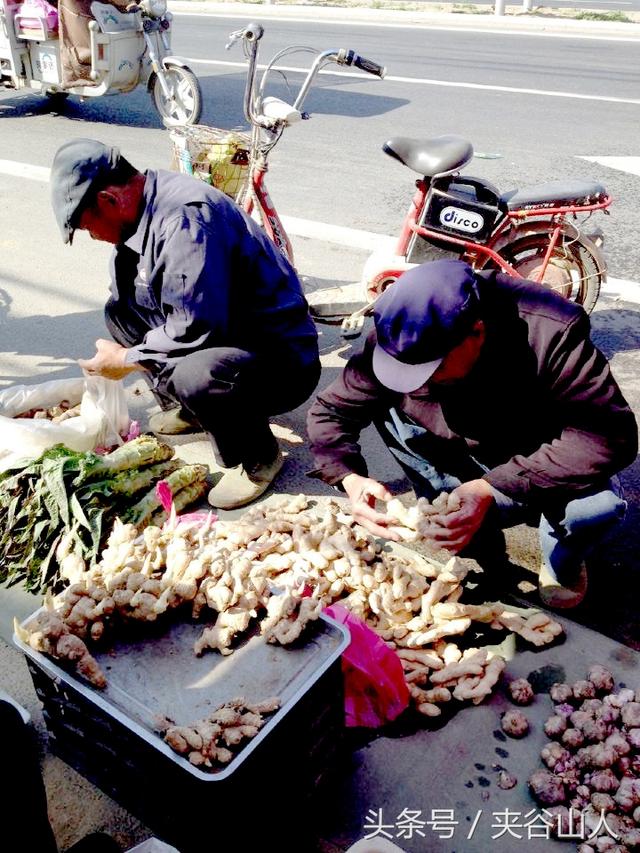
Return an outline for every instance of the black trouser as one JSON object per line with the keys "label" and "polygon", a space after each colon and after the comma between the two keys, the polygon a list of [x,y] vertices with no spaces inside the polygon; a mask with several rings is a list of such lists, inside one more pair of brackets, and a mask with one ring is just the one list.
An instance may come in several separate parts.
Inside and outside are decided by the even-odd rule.
{"label": "black trouser", "polygon": [[[290,411],[305,402],[316,388],[320,375],[320,364],[317,358],[309,364],[302,364],[291,355],[278,352],[256,354],[234,347],[216,347],[188,354],[167,365],[159,364],[152,366],[147,377],[161,405],[171,400],[179,404],[209,435],[217,461],[223,468],[243,464],[248,467],[260,462],[270,462],[277,454],[277,443],[269,427],[269,417]],[[115,308],[117,304],[110,300],[105,309],[106,324],[113,338],[123,346],[130,347],[140,343],[144,334]]]}
{"label": "black trouser", "polygon": [[0,729],[3,734],[2,761],[4,780],[2,800],[3,832],[5,839],[14,838],[25,851],[37,851],[41,853],[57,853],[57,845],[48,819],[46,794],[40,770],[37,751],[32,732],[24,723],[19,713],[13,705],[0,699]]}

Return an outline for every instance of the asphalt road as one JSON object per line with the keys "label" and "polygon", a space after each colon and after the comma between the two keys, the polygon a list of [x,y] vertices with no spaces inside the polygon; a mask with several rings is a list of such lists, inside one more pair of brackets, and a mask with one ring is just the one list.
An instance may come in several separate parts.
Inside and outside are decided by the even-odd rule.
{"label": "asphalt road", "polygon": [[[395,233],[410,199],[414,175],[382,154],[381,144],[396,133],[419,138],[454,132],[470,139],[478,151],[501,154],[500,160],[476,160],[469,170],[490,180],[502,190],[559,178],[587,177],[604,182],[615,198],[610,219],[602,219],[612,275],[622,278],[636,278],[640,252],[635,240],[635,206],[640,178],[581,160],[580,156],[635,156],[640,85],[636,41],[426,29],[417,27],[388,27],[268,20],[263,45],[264,59],[291,42],[322,48],[348,46],[387,65],[387,80],[352,76],[339,72],[320,76],[306,103],[313,119],[288,130],[273,156],[269,187],[280,210],[294,216],[382,233]],[[122,145],[133,158],[155,167],[169,165],[170,145],[143,89],[132,94],[79,102],[71,98],[57,117],[40,97],[8,92],[0,95],[3,131],[0,149],[3,158],[35,164],[48,164],[57,146],[71,134],[94,135]],[[230,30],[242,25],[244,19],[179,15],[174,22],[174,52],[189,58],[201,80],[205,103],[203,122],[225,128],[242,124],[243,58],[239,45],[227,53],[223,48]],[[302,76],[288,72],[286,80],[274,78],[273,93],[286,98]],[[305,55],[291,58],[289,65],[300,66]]]}

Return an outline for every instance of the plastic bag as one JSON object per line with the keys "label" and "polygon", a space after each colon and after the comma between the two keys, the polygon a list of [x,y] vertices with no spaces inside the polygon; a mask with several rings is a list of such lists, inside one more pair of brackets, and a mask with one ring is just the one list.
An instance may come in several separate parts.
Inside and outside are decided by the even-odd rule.
{"label": "plastic bag", "polygon": [[409,704],[409,694],[401,662],[396,653],[385,644],[383,640],[362,621],[340,605],[332,605],[323,611],[336,621],[344,624],[350,629],[351,643],[342,655],[342,668],[344,679],[345,707],[345,722],[347,727],[378,727],[395,719]]}
{"label": "plastic bag", "polygon": [[[218,520],[218,516],[210,511],[195,511],[193,512],[181,514],[177,516],[178,524],[185,523],[197,523],[202,526],[209,520],[210,525]],[[165,512],[170,515],[173,508],[173,495],[169,486],[164,480],[160,480],[155,487],[155,493]]]}
{"label": "plastic bag", "polygon": [[[53,380],[35,385],[15,385],[0,392],[0,471],[5,470],[20,460],[38,458],[46,449],[60,443],[76,451],[85,452],[100,446],[110,446],[122,444],[122,435],[126,435],[129,425],[129,417],[124,389],[121,382],[93,376],[71,379]],[[57,405],[63,400],[67,400],[72,406],[81,403],[80,415],[55,424],[47,419],[15,418],[18,414],[34,408],[49,408]]]}
{"label": "plastic bag", "polygon": [[17,13],[19,17],[18,25],[20,29],[28,31],[34,30],[38,33],[41,29],[46,37],[48,34],[55,33],[58,29],[58,12],[56,8],[46,0],[25,0],[18,8]]}

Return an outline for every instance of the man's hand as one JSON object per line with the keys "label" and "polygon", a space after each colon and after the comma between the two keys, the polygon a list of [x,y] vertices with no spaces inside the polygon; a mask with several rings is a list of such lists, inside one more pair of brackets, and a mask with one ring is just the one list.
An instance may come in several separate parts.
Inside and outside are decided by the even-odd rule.
{"label": "man's hand", "polygon": [[389,519],[385,513],[380,513],[375,510],[375,500],[389,501],[392,497],[385,486],[375,480],[352,473],[346,476],[342,481],[343,487],[350,500],[353,517],[359,524],[377,536],[392,540],[399,541],[400,537],[386,528],[388,524],[398,524],[393,519]]}
{"label": "man's hand", "polygon": [[468,545],[481,526],[484,519],[494,500],[492,489],[488,482],[481,479],[476,479],[462,484],[451,493],[460,500],[460,509],[454,512],[433,516],[435,531],[432,537],[433,541],[441,547],[455,554],[459,552]]}
{"label": "man's hand", "polygon": [[96,353],[93,358],[86,360],[81,359],[78,363],[83,370],[90,375],[95,375],[114,380],[120,379],[132,372],[143,369],[137,364],[125,364],[127,349],[112,341],[99,338],[96,342]]}

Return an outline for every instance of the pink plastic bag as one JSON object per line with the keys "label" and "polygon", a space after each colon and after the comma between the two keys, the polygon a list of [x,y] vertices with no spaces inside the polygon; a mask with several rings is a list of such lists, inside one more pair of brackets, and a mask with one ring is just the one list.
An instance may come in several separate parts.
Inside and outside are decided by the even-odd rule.
{"label": "pink plastic bag", "polygon": [[[170,515],[173,505],[173,496],[170,488],[165,480],[160,480],[155,487],[155,493],[163,508],[166,513]],[[198,522],[203,525],[210,517],[212,523],[218,520],[218,516],[211,512],[207,511],[196,511],[189,513],[185,513],[178,516],[178,523],[183,523]]]}
{"label": "pink plastic bag", "polygon": [[342,668],[344,679],[345,705],[346,727],[378,727],[395,719],[409,704],[409,694],[401,662],[396,653],[385,644],[383,640],[362,621],[340,605],[334,604],[323,611],[330,617],[348,627],[351,635],[351,643],[342,655]]}

